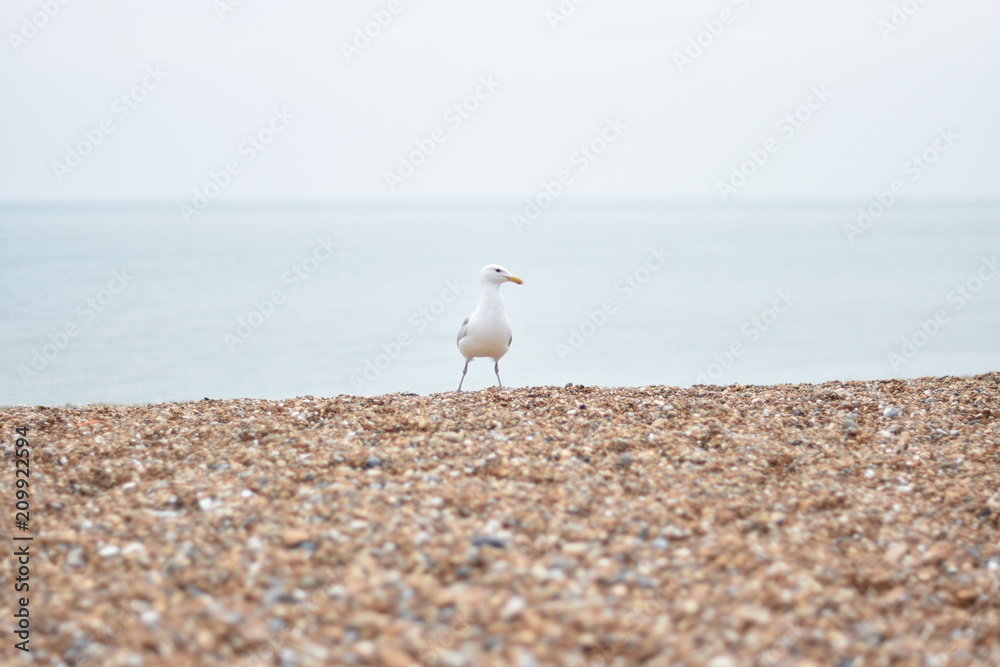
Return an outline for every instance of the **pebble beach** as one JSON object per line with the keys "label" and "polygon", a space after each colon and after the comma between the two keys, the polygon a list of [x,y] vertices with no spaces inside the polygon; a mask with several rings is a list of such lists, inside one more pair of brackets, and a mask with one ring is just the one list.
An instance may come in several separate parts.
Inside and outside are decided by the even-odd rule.
{"label": "pebble beach", "polygon": [[[4,497],[13,498],[15,428],[27,427],[31,453],[31,652],[14,647],[12,559],[0,575],[0,663],[66,665],[202,665],[569,666],[1000,665],[1000,372],[972,377],[766,386],[537,387],[417,396],[215,400],[138,406],[12,407],[0,409]],[[4,546],[14,544],[13,503],[5,503]]]}

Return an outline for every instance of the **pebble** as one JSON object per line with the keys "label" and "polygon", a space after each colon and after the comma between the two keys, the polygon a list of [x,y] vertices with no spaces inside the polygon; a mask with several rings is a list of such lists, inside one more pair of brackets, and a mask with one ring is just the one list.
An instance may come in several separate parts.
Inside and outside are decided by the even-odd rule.
{"label": "pebble", "polygon": [[383,664],[387,667],[410,667],[415,664],[410,658],[408,654],[400,650],[389,648],[383,648],[380,656]]}
{"label": "pebble", "polygon": [[510,597],[500,610],[499,615],[500,620],[507,622],[520,615],[522,611],[526,608],[526,603],[524,599],[518,596]]}
{"label": "pebble", "polygon": [[738,663],[735,659],[729,656],[721,655],[723,656],[717,656],[713,658],[707,663],[709,667],[736,667]]}
{"label": "pebble", "polygon": [[903,557],[909,549],[908,545],[904,544],[898,544],[885,551],[883,555],[883,560],[889,565],[893,567],[897,567]]}
{"label": "pebble", "polygon": [[310,533],[304,530],[291,529],[283,532],[281,536],[282,537],[282,541],[286,547],[293,547],[305,542],[310,539]]}
{"label": "pebble", "polygon": [[487,546],[499,549],[503,549],[507,548],[507,541],[501,537],[493,536],[478,536],[473,538],[472,542],[473,546],[482,547]]}
{"label": "pebble", "polygon": [[845,417],[843,423],[843,427],[845,431],[851,432],[859,430],[858,418],[855,413],[848,413]]}

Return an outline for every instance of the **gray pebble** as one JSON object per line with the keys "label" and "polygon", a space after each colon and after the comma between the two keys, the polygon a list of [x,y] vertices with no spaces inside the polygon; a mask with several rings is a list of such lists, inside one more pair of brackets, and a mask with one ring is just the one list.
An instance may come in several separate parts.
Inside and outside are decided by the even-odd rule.
{"label": "gray pebble", "polygon": [[472,542],[473,546],[481,547],[486,546],[502,549],[507,548],[507,542],[502,538],[494,536],[478,536],[473,538]]}

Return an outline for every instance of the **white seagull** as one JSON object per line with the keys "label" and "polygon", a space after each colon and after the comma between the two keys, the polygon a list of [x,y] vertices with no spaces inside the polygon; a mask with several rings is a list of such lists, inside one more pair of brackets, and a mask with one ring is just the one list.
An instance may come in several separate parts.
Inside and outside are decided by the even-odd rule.
{"label": "white seagull", "polygon": [[503,388],[499,375],[498,362],[507,352],[512,341],[512,332],[499,289],[503,283],[512,282],[520,285],[524,282],[499,265],[492,264],[484,267],[480,272],[481,288],[480,300],[475,311],[465,319],[460,328],[457,338],[457,347],[466,360],[458,390],[461,391],[469,362],[476,357],[491,357],[495,363],[494,369],[501,389]]}

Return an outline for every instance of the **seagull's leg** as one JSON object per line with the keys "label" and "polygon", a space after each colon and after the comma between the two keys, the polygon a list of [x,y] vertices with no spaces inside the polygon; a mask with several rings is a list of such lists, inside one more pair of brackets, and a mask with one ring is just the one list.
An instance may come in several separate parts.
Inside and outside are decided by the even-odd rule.
{"label": "seagull's leg", "polygon": [[502,383],[500,379],[498,367],[498,361],[499,360],[495,361],[495,371],[500,389],[504,389]]}
{"label": "seagull's leg", "polygon": [[469,361],[467,360],[463,369],[463,371],[459,386],[457,390],[459,393],[462,389],[462,385],[464,382],[464,378],[467,372]]}

